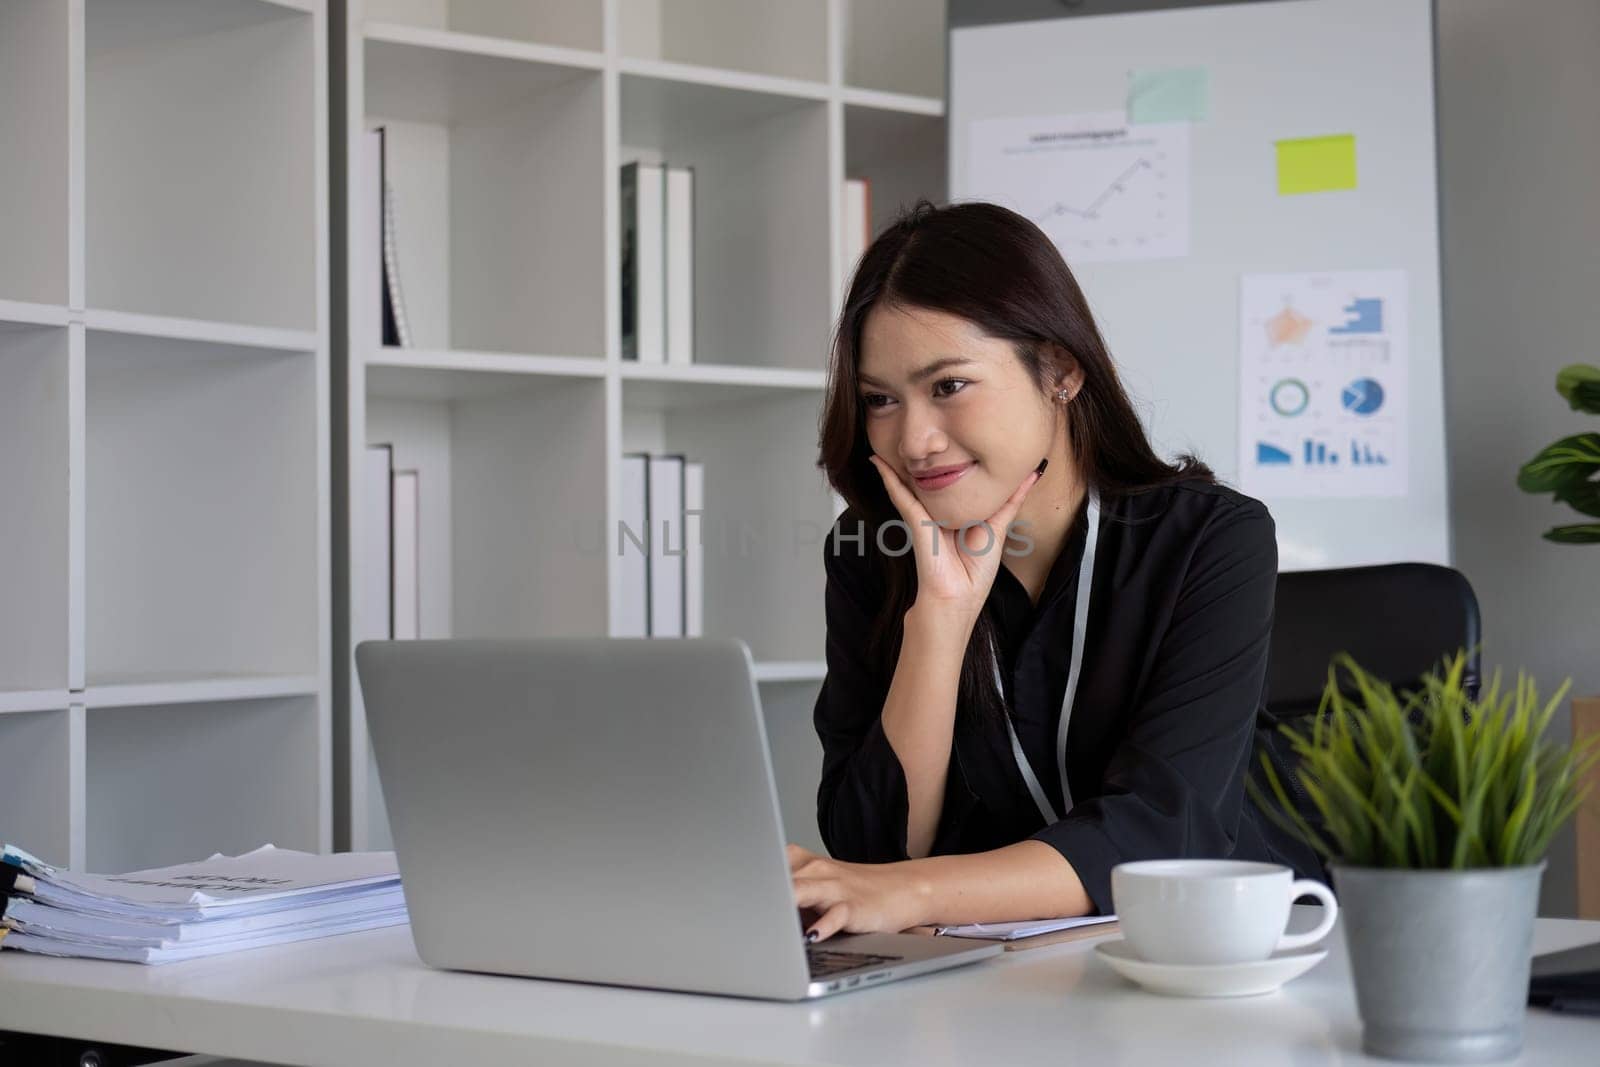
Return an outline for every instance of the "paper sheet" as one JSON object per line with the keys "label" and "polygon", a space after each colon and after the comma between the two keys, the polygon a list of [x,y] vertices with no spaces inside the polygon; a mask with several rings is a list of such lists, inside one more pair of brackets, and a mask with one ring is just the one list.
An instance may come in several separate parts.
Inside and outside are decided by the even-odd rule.
{"label": "paper sheet", "polygon": [[969,129],[969,196],[998,203],[1031,219],[1052,239],[1068,263],[1156,259],[1188,256],[1190,244],[1190,123],[1172,122],[1130,125],[1124,112],[974,120]]}
{"label": "paper sheet", "polygon": [[1207,117],[1208,99],[1208,70],[1202,67],[1130,71],[1127,103],[1128,121],[1134,124],[1165,122],[1201,122]]}
{"label": "paper sheet", "polygon": [[1240,316],[1239,488],[1260,498],[1336,498],[1405,496],[1408,488],[1408,392],[1409,335],[1406,273],[1398,270],[1300,274],[1247,275],[1242,278]]}
{"label": "paper sheet", "polygon": [[936,927],[936,933],[940,935],[1008,941],[1070,929],[1117,921],[1114,914],[1001,923],[975,924]]}

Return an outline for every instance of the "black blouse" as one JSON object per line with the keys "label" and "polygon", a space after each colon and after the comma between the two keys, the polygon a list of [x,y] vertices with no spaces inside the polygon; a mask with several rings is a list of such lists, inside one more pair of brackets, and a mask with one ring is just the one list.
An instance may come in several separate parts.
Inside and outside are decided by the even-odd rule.
{"label": "black blouse", "polygon": [[[1016,765],[1004,723],[958,712],[944,802],[931,854],[972,853],[1034,838],[1054,846],[1072,864],[1098,912],[1111,913],[1110,870],[1119,862],[1150,858],[1225,857],[1283,863],[1302,877],[1324,877],[1316,854],[1257,810],[1244,787],[1265,737],[1276,725],[1263,703],[1277,567],[1275,525],[1264,504],[1220,485],[1190,482],[1137,494],[1103,498],[1084,655],[1067,740],[1067,773],[1075,805],[1056,823],[1045,822]],[[880,723],[895,664],[870,662],[865,651],[874,609],[882,600],[881,560],[871,529],[856,540],[860,515],[851,508],[841,516],[824,544],[827,671],[813,715],[825,755],[818,797],[820,834],[835,859],[877,863],[906,859],[907,788],[904,773]],[[1073,640],[1073,613],[1087,526],[1084,508],[1050,572],[1036,607],[1009,568],[1000,567],[984,608],[995,622],[1008,708],[1023,751],[1056,812],[1063,808],[1056,758],[1056,736]]]}

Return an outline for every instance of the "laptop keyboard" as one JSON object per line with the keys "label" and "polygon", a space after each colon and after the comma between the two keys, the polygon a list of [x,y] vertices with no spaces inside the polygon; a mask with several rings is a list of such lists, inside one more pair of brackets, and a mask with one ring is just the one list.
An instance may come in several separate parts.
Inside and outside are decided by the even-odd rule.
{"label": "laptop keyboard", "polygon": [[807,955],[811,978],[816,980],[849,970],[900,961],[904,957],[888,956],[865,953],[832,950],[815,946],[807,946]]}

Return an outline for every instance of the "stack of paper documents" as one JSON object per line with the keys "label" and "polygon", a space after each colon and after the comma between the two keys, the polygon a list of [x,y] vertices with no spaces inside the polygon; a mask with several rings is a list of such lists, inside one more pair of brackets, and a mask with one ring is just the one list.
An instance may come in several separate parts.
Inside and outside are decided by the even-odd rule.
{"label": "stack of paper documents", "polygon": [[975,924],[936,927],[936,934],[981,939],[1005,941],[1018,940],[1054,932],[1114,922],[1118,917],[1113,914],[1024,921],[1018,922]]}
{"label": "stack of paper documents", "polygon": [[269,844],[241,856],[215,855],[205,861],[115,875],[76,874],[55,869],[8,844],[0,858],[15,869],[0,928],[0,947],[54,955],[158,964],[405,923],[407,914],[393,851],[321,855],[276,848]]}

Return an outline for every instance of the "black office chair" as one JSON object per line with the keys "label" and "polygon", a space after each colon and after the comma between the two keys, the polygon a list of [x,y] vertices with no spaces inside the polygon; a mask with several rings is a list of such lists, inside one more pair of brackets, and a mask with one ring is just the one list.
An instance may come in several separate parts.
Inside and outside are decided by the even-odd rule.
{"label": "black office chair", "polygon": [[1422,677],[1461,649],[1468,651],[1465,684],[1475,698],[1481,684],[1481,635],[1479,607],[1471,586],[1460,572],[1440,564],[1405,563],[1279,574],[1266,688],[1267,708],[1281,720],[1292,721],[1315,713],[1326,685],[1330,663],[1336,654],[1347,651],[1362,668],[1403,691],[1418,688]]}
{"label": "black office chair", "polygon": [[[1421,678],[1462,649],[1467,651],[1464,685],[1475,699],[1481,686],[1480,616],[1476,597],[1464,576],[1449,567],[1434,564],[1406,563],[1279,574],[1264,701],[1272,719],[1307,732],[1320,706],[1334,656],[1348,652],[1363,669],[1390,684],[1401,694],[1421,688]],[[1297,778],[1298,756],[1278,729],[1269,729],[1264,740],[1279,779],[1289,793],[1302,819],[1320,831],[1323,821]],[[1323,862],[1305,848],[1298,867]]]}

